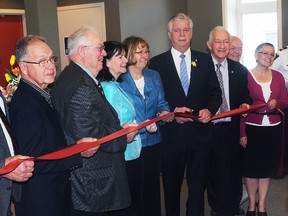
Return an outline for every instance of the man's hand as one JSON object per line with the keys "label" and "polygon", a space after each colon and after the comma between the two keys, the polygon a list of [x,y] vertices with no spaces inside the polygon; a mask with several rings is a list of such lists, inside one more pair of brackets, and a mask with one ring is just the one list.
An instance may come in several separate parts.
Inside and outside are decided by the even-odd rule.
{"label": "man's hand", "polygon": [[199,116],[198,120],[203,123],[206,123],[210,121],[211,119],[211,112],[207,109],[201,109],[199,112]]}
{"label": "man's hand", "polygon": [[[133,141],[134,137],[138,134],[138,130],[131,132],[127,134],[127,143],[129,143]],[[133,123],[128,123],[130,124],[125,124],[121,126],[124,128],[130,127],[133,126],[131,127],[136,126],[139,124]]]}
{"label": "man's hand", "polygon": [[[22,182],[26,181],[31,177],[32,177],[34,169],[34,162],[30,160],[26,160],[19,164],[17,168],[11,172],[5,175],[2,176],[6,178],[7,178],[13,181]],[[18,155],[11,157],[5,159],[5,165],[6,165],[11,162],[18,159],[26,159],[31,158],[27,156]]]}
{"label": "man's hand", "polygon": [[[174,111],[175,112],[184,113],[189,112],[187,113],[192,113],[193,110],[189,108],[185,107],[176,107]],[[191,118],[187,118],[177,117],[175,118],[178,123],[182,124],[186,122],[193,122],[193,119]]]}
{"label": "man's hand", "polygon": [[[101,145],[97,145],[99,146],[93,147],[85,151],[81,152],[81,156],[87,158],[88,158],[94,155],[98,150],[100,146]],[[82,140],[77,141],[77,145],[78,144],[82,142],[94,142],[98,140],[95,138],[90,137],[86,137],[84,138],[80,139]]]}

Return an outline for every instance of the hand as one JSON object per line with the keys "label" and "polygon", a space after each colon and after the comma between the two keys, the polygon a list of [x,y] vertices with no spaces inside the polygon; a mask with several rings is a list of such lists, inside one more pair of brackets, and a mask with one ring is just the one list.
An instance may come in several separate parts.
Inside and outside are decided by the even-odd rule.
{"label": "hand", "polygon": [[[249,109],[250,107],[250,105],[246,103],[244,103],[240,105],[240,108],[244,108]],[[249,114],[247,113],[242,114],[243,117],[245,117]]]}
{"label": "hand", "polygon": [[[81,156],[87,158],[88,158],[94,155],[98,150],[100,146],[100,145],[93,147],[85,151],[81,152]],[[82,142],[94,142],[98,140],[95,138],[90,137],[86,137],[84,138],[80,139],[82,140],[77,141],[77,145],[78,144]]]}
{"label": "hand", "polygon": [[199,112],[199,116],[198,120],[203,123],[206,123],[210,121],[211,119],[211,112],[207,109],[201,109]]}
{"label": "hand", "polygon": [[[11,172],[5,175],[2,176],[13,181],[21,182],[25,182],[26,181],[31,177],[32,177],[34,169],[34,162],[30,160],[26,160],[19,164],[17,168]],[[6,165],[11,162],[18,159],[26,159],[31,158],[27,156],[18,155],[11,157],[5,159],[5,165]]]}
{"label": "hand", "polygon": [[[162,120],[165,122],[172,122],[173,121],[175,116],[174,115],[174,114]],[[169,113],[168,111],[162,111],[161,113],[160,111],[159,117],[165,115]]]}
{"label": "hand", "polygon": [[[175,112],[186,113],[184,112],[192,113],[193,110],[189,108],[185,107],[176,107],[174,111]],[[177,117],[175,118],[178,123],[182,124],[189,121],[189,122],[193,122],[193,119],[191,118],[187,118]]]}
{"label": "hand", "polygon": [[[127,134],[127,143],[129,143],[133,141],[134,137],[138,134],[138,130],[131,132]],[[121,126],[124,128],[131,127],[139,125],[135,123],[128,123],[130,124],[125,124]]]}
{"label": "hand", "polygon": [[271,99],[268,103],[268,108],[271,109],[275,109],[277,104],[277,103],[276,99]]}
{"label": "hand", "polygon": [[[153,133],[157,132],[158,129],[156,123],[153,123],[151,124],[147,126],[146,125],[146,129],[149,133]],[[147,119],[146,121],[148,121]]]}
{"label": "hand", "polygon": [[248,147],[247,146],[247,136],[243,137],[241,137],[240,140],[240,145],[244,148]]}

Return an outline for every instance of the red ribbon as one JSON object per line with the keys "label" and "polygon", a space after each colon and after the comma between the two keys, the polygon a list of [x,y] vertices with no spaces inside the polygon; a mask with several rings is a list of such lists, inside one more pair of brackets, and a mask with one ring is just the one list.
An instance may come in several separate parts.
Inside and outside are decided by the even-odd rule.
{"label": "red ribbon", "polygon": [[20,159],[15,160],[11,162],[5,166],[0,169],[0,175],[6,174],[12,171],[17,168],[19,164],[26,160],[38,161],[49,160],[56,160],[66,158],[73,155],[77,154],[81,152],[97,146],[117,138],[121,136],[127,135],[129,133],[138,130],[151,124],[159,121],[174,115],[174,114],[175,113],[171,112],[153,119],[149,120],[137,125],[138,126],[131,126],[120,130],[104,137],[97,140],[93,142],[82,142],[78,144],[75,145],[71,145],[64,149],[59,150],[36,158]]}
{"label": "red ribbon", "polygon": [[[246,107],[239,108],[232,110],[219,114],[215,115],[211,117],[211,120],[214,120],[228,117],[236,115],[239,115],[251,112],[263,107],[267,106],[267,104],[258,104],[256,105],[250,105],[249,108],[244,108]],[[175,117],[179,117],[188,118],[197,119],[200,117],[198,116],[193,116],[192,113],[175,113]]]}
{"label": "red ribbon", "polygon": [[[169,117],[175,114],[175,117],[181,117],[197,119],[198,117],[191,114],[185,113],[177,113],[171,112],[161,116],[144,122],[136,126],[131,126],[120,130],[116,132],[92,142],[82,142],[78,144],[68,146],[67,148],[50,153],[36,158],[20,159],[15,160],[6,165],[0,169],[0,175],[6,174],[12,171],[17,168],[19,164],[26,160],[38,161],[49,160],[56,160],[66,158],[73,155],[80,153],[91,148],[102,144],[117,138],[121,136],[127,135],[129,133],[140,129]],[[262,107],[266,106],[266,104],[261,104],[257,105],[254,105],[249,108],[240,108],[229,111],[218,115],[212,116],[211,120],[228,117],[229,116],[241,114],[250,112],[258,109]]]}

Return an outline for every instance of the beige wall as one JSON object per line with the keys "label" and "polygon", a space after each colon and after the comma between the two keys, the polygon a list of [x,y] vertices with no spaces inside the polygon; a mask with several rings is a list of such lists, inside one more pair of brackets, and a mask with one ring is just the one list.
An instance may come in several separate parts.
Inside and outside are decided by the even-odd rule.
{"label": "beige wall", "polygon": [[[169,18],[177,12],[185,12],[189,14],[193,20],[195,25],[193,38],[192,47],[198,50],[206,51],[206,43],[210,29],[217,25],[222,25],[222,8],[221,1],[201,0],[183,0],[179,1],[173,0],[57,0],[57,5],[60,6],[89,3],[101,2],[105,1],[105,12],[107,40],[123,40],[123,38],[131,34],[137,34],[145,38],[153,48],[152,55],[164,51],[170,47],[167,37],[166,25]],[[288,4],[288,0],[282,0],[282,8],[283,44],[285,47],[288,43],[288,17],[287,12]],[[24,5],[23,1],[17,0],[0,0],[0,8],[19,9],[23,9]]]}

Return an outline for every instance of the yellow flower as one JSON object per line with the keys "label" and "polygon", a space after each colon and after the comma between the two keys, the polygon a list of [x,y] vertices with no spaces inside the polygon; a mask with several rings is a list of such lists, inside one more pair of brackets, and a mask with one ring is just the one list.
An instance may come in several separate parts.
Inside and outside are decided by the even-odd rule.
{"label": "yellow flower", "polygon": [[14,65],[16,60],[16,56],[15,55],[11,55],[10,62],[11,67],[13,67],[13,65]]}
{"label": "yellow flower", "polygon": [[5,78],[8,83],[11,81],[11,78],[9,74],[7,73],[5,73]]}
{"label": "yellow flower", "polygon": [[197,58],[194,62],[192,59],[191,65],[194,67],[198,66],[197,65]]}

